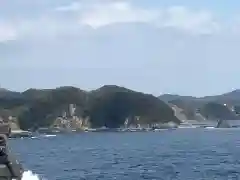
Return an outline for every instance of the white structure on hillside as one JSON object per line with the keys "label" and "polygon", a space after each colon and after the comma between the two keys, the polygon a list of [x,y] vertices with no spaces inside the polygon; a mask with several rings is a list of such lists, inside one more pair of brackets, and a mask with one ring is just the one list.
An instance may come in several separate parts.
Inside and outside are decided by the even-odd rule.
{"label": "white structure on hillside", "polygon": [[67,114],[65,111],[63,111],[62,116],[64,118],[66,118]]}
{"label": "white structure on hillside", "polygon": [[127,128],[128,127],[129,119],[127,117],[124,123],[124,127]]}
{"label": "white structure on hillside", "polygon": [[75,115],[76,107],[74,104],[70,104],[69,107],[69,115],[72,117]]}

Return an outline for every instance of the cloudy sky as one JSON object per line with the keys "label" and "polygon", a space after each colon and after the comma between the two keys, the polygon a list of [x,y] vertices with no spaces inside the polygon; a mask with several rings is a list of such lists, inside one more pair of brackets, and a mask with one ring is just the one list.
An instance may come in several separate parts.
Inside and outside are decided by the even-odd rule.
{"label": "cloudy sky", "polygon": [[5,0],[0,2],[0,86],[12,90],[23,91],[29,88],[51,88],[64,85],[71,86],[76,86],[86,90],[94,89],[106,84],[113,84],[127,87],[136,90],[157,95],[164,93],[174,93],[184,95],[193,95],[200,96],[218,94],[240,88],[240,1],[208,0],[196,1],[188,0],[77,0]]}

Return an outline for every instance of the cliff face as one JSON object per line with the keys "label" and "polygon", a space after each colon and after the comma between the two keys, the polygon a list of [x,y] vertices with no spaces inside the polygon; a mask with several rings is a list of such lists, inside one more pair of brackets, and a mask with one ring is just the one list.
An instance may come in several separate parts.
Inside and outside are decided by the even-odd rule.
{"label": "cliff face", "polygon": [[[22,93],[16,97],[17,96],[8,96],[0,97],[0,110],[6,111],[10,114],[18,118],[19,124],[22,129],[45,127],[56,125],[64,121],[67,127],[69,123],[73,126],[86,126],[99,127],[103,126],[110,127],[118,127],[122,126],[127,118],[136,116],[139,117],[139,124],[163,123],[173,121],[171,122],[179,123],[179,119],[176,118],[172,109],[162,101],[151,95],[133,91],[122,87],[114,86],[104,86],[96,90],[89,92],[73,87],[62,87],[54,89],[43,90],[31,89]],[[88,119],[88,123],[83,124],[83,119]],[[74,113],[68,108],[74,106]],[[67,122],[63,120],[69,120]]]}
{"label": "cliff face", "polygon": [[160,99],[168,103],[174,104],[175,105],[179,108],[183,109],[184,114],[187,116],[187,119],[197,119],[204,120],[209,119],[213,120],[222,119],[240,119],[239,113],[240,111],[240,90],[236,90],[231,92],[222,94],[222,95],[211,96],[199,97],[200,98],[190,96],[168,95],[170,94],[160,96],[159,99]]}

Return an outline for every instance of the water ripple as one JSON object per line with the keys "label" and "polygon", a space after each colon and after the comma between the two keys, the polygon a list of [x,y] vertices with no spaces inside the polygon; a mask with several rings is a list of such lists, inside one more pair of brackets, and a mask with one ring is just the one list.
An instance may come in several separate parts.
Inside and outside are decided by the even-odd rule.
{"label": "water ripple", "polygon": [[146,179],[169,180],[211,180],[215,179],[222,180],[234,180],[239,179],[240,169],[240,153],[239,149],[240,143],[238,131],[213,131],[197,130],[193,131],[189,130],[153,133],[89,133],[76,135],[60,136],[49,138],[44,138],[17,140],[12,140],[11,144],[18,157],[28,169],[45,177],[50,180],[97,180],[142,180]]}

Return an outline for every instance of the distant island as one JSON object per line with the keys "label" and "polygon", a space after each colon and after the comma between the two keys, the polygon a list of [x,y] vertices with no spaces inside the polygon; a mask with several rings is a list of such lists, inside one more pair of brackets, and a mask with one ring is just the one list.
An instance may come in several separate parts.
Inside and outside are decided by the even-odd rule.
{"label": "distant island", "polygon": [[33,131],[46,128],[58,128],[74,130],[83,130],[91,128],[123,128],[136,127],[149,128],[157,126],[163,126],[170,124],[176,126],[187,120],[193,120],[197,122],[207,122],[207,120],[216,121],[223,119],[240,119],[240,91],[238,90],[225,94],[214,96],[210,96],[199,98],[188,96],[173,95],[167,94],[157,97],[152,95],[134,91],[126,88],[113,85],[106,85],[98,89],[91,91],[87,91],[74,87],[60,87],[53,89],[29,89],[24,92],[15,92],[4,89],[0,89],[0,120],[11,123],[12,129],[16,130],[20,129]]}

